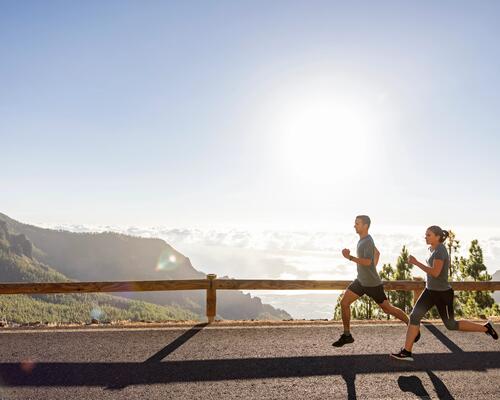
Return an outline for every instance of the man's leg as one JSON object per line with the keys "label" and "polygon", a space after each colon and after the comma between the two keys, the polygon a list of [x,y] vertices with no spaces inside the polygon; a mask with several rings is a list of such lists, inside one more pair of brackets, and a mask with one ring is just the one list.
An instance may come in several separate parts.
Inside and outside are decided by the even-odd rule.
{"label": "man's leg", "polygon": [[[361,296],[348,288],[344,293],[341,302],[341,307],[342,319],[344,328],[344,332],[337,341],[332,344],[335,347],[341,347],[346,344],[353,343],[354,339],[350,333],[350,305]],[[358,290],[356,287],[357,283],[354,281],[354,290]]]}
{"label": "man's leg", "polygon": [[351,317],[350,309],[350,305],[360,297],[360,296],[349,289],[344,292],[341,302],[341,307],[342,319],[344,330],[344,334],[350,334],[350,315]]}
{"label": "man's leg", "polygon": [[[396,307],[389,302],[385,293],[382,285],[369,289],[369,294],[375,301],[384,312],[395,317],[403,322],[408,325],[409,323],[409,317],[400,308]],[[414,339],[415,342],[418,342],[420,338],[420,334],[419,329],[415,338]]]}
{"label": "man's leg", "polygon": [[366,294],[371,297],[384,312],[390,315],[392,315],[406,324],[410,321],[408,317],[401,309],[394,306],[389,302],[384,290],[383,285],[372,287],[366,288]]}
{"label": "man's leg", "polygon": [[395,317],[406,324],[408,324],[409,320],[408,316],[404,313],[404,311],[399,308],[394,306],[386,299],[382,303],[378,304],[381,309],[386,313]]}

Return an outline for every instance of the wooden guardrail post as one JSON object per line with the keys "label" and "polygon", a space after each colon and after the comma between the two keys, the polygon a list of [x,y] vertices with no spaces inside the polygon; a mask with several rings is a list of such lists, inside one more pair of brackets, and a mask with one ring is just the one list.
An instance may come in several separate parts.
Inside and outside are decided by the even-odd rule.
{"label": "wooden guardrail post", "polygon": [[207,274],[207,278],[209,281],[209,287],[207,290],[207,292],[206,315],[209,323],[214,322],[216,314],[216,290],[214,282],[216,278],[216,274]]}
{"label": "wooden guardrail post", "polygon": [[[422,288],[417,288],[419,289],[413,289],[413,306],[415,305],[423,290]],[[423,281],[423,278],[421,277],[413,277],[413,280],[416,281]]]}

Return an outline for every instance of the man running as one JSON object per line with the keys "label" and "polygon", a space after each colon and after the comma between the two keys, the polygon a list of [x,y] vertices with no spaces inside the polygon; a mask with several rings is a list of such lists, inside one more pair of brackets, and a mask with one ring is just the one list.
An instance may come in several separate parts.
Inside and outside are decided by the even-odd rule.
{"label": "man running", "polygon": [[[360,238],[357,245],[357,257],[352,256],[349,249],[343,249],[342,253],[345,258],[357,264],[357,277],[344,292],[341,302],[342,320],[344,329],[343,333],[337,341],[333,343],[333,347],[341,347],[346,344],[353,343],[354,339],[350,332],[350,305],[361,296],[366,295],[372,298],[385,313],[392,315],[407,324],[409,323],[409,318],[402,310],[389,303],[384,291],[382,282],[376,270],[380,254],[376,248],[373,239],[368,233],[371,222],[370,218],[365,215],[360,215],[356,217],[354,227]],[[420,337],[420,333],[415,340],[416,342]]]}

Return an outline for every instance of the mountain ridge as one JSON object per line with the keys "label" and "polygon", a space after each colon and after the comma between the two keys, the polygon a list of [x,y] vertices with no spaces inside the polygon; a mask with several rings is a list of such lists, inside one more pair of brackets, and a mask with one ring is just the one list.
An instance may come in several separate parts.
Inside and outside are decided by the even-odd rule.
{"label": "mountain ridge", "polygon": [[[77,294],[19,295],[0,295],[0,318],[3,324],[8,323],[29,323],[33,322],[50,323],[87,323],[93,321],[131,321],[154,320],[159,321],[182,320],[193,320],[198,319],[197,315],[188,311],[175,307],[157,305],[135,300],[124,299],[119,297],[101,293],[81,293]],[[50,267],[35,260],[31,254],[33,247],[28,238],[23,234],[12,234],[7,230],[5,221],[0,221],[0,277],[3,282],[68,282],[72,280]]]}
{"label": "mountain ridge", "polygon": [[[57,271],[69,278],[81,281],[183,279],[204,279],[206,274],[194,268],[189,259],[160,238],[144,238],[112,232],[94,233],[80,233],[42,228],[17,221],[0,212],[0,218],[14,235],[23,235],[33,243],[32,256],[37,260],[52,267]],[[291,317],[287,312],[263,303],[260,298],[236,291],[219,291],[218,296],[218,318],[225,319],[290,319]],[[168,305],[180,307],[203,317],[206,299],[204,291],[172,291],[170,292],[140,292],[120,293],[121,296],[137,299],[160,305]]]}

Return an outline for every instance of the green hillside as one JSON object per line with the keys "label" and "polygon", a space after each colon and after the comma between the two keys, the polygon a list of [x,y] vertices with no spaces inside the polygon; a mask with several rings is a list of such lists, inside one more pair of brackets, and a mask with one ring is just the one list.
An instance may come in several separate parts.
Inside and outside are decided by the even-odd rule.
{"label": "green hillside", "polygon": [[[55,323],[73,323],[88,322],[92,320],[107,321],[127,320],[136,321],[147,320],[154,321],[177,320],[193,320],[198,319],[199,315],[176,306],[162,306],[137,300],[132,300],[104,294],[94,294],[88,294],[22,295],[0,295],[0,320],[10,323],[25,323],[32,322]],[[70,281],[67,277],[53,269],[37,261],[31,257],[32,245],[24,235],[13,235],[7,230],[4,222],[0,220],[0,278],[2,282],[59,282]]]}
{"label": "green hillside", "polygon": [[[46,229],[18,222],[0,213],[0,220],[16,238],[13,251],[24,252],[45,265],[49,265],[68,278],[81,281],[155,280],[162,279],[204,279],[207,274],[194,268],[189,259],[161,239],[136,237],[112,232],[96,233],[77,233],[60,230]],[[217,318],[226,319],[291,319],[287,312],[263,303],[259,297],[253,297],[238,291],[219,291],[217,295]],[[175,306],[189,311],[197,315],[204,315],[205,311],[206,296],[204,291],[160,291],[156,292],[135,292],[133,298],[163,306]]]}

